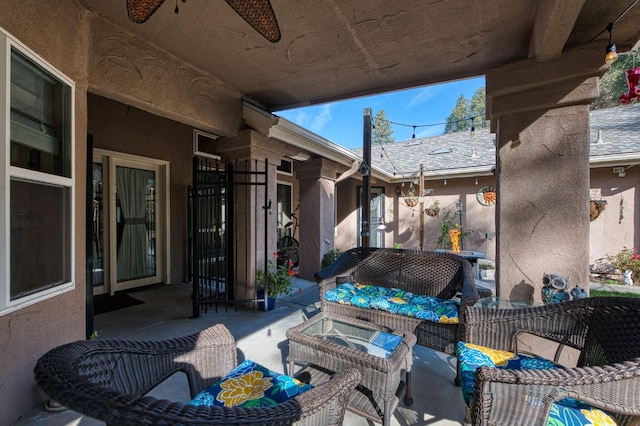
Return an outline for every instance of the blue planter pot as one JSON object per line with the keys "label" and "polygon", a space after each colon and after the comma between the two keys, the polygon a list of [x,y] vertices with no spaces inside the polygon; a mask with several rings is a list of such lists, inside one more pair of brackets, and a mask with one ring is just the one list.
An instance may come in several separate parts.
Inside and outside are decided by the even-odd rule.
{"label": "blue planter pot", "polygon": [[[258,302],[258,306],[259,310],[264,311],[270,311],[274,309],[275,307],[275,298],[267,297],[267,302],[265,307],[265,302]],[[264,293],[260,292],[258,292],[257,297],[259,299],[264,298]]]}

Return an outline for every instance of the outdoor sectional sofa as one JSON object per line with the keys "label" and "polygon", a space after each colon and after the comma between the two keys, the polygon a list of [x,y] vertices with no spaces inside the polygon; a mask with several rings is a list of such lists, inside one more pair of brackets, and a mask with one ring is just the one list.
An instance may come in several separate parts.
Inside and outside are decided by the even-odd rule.
{"label": "outdoor sectional sofa", "polygon": [[[454,254],[419,250],[360,247],[346,251],[332,264],[314,275],[319,286],[321,305],[321,310],[325,313],[338,315],[365,320],[397,330],[408,330],[416,334],[418,344],[449,354],[455,354],[455,344],[464,337],[464,317],[465,307],[474,305],[479,297],[475,284],[471,263],[464,258]],[[458,320],[446,317],[444,323],[412,316],[411,309],[405,309],[406,302],[415,296],[439,298],[447,304],[454,300],[459,301]],[[391,300],[393,296],[404,297],[400,304],[391,303],[392,308],[384,310],[378,308],[386,308],[385,303],[358,303],[358,295],[353,299],[354,303],[344,300],[336,301],[335,293],[341,289],[356,291],[384,293],[382,297]]]}

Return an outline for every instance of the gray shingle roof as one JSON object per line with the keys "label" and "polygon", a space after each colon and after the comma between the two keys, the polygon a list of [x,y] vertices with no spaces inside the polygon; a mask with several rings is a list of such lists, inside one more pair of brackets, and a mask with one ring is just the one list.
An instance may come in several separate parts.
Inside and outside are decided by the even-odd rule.
{"label": "gray shingle roof", "polygon": [[[372,147],[371,154],[372,164],[395,176],[410,176],[417,174],[421,163],[425,171],[445,175],[465,169],[478,168],[490,170],[495,164],[495,135],[490,133],[488,128],[476,129],[474,137],[467,131],[444,134],[438,136],[398,142]],[[610,155],[635,154],[640,158],[640,103],[592,111],[590,117],[591,158]],[[362,156],[362,148],[352,150],[357,156]],[[596,143],[599,131],[603,143]]]}

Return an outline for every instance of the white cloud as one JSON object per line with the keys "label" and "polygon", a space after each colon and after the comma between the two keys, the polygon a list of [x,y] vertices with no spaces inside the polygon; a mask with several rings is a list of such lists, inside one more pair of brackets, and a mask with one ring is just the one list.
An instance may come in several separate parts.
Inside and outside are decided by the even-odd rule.
{"label": "white cloud", "polygon": [[407,110],[423,104],[427,102],[434,97],[435,97],[440,90],[442,90],[437,87],[433,86],[429,86],[421,89],[417,91],[416,95],[406,104],[404,109]]}
{"label": "white cloud", "polygon": [[317,133],[321,132],[327,124],[331,121],[332,117],[332,110],[336,104],[325,104],[319,108],[318,112],[314,117],[310,117],[310,121],[309,128],[312,132]]}

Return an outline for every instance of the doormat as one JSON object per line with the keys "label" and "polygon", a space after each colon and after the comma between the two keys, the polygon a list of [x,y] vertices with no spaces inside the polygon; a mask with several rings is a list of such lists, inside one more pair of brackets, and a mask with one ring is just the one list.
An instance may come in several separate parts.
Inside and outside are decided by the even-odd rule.
{"label": "doormat", "polygon": [[94,315],[97,315],[133,306],[145,303],[144,302],[131,296],[127,294],[115,294],[117,295],[104,297],[94,299]]}

